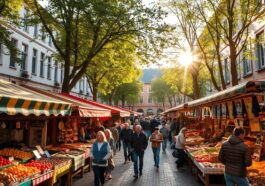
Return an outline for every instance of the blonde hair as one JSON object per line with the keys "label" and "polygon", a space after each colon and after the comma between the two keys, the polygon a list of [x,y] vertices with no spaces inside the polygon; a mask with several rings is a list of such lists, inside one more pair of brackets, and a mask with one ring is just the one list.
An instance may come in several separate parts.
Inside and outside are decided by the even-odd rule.
{"label": "blonde hair", "polygon": [[179,133],[183,133],[188,130],[187,129],[186,127],[183,127],[180,131]]}
{"label": "blonde hair", "polygon": [[106,142],[107,142],[107,140],[104,132],[102,131],[98,131],[96,136],[101,135],[103,136],[103,141]]}
{"label": "blonde hair", "polygon": [[[107,128],[104,132],[104,135],[107,131],[109,134],[109,138],[112,139],[113,139],[112,132],[108,129]],[[106,135],[105,136],[107,141],[109,140],[107,138]]]}

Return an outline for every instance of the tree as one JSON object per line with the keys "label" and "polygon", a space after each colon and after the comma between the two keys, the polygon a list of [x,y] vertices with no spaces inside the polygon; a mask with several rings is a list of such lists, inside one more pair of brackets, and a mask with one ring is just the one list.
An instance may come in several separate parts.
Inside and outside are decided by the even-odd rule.
{"label": "tree", "polygon": [[[220,39],[225,46],[229,48],[229,54],[231,75],[232,87],[238,84],[237,64],[237,60],[242,51],[244,50],[247,44],[249,36],[249,28],[251,24],[255,21],[259,19],[263,16],[265,11],[262,7],[263,5],[261,1],[253,0],[201,0],[198,4],[199,9],[202,16],[206,24],[211,30],[215,32],[215,35],[220,36]],[[209,20],[209,13],[213,13]]]}
{"label": "tree", "polygon": [[[93,95],[93,100],[96,101],[98,93],[100,92],[104,94],[108,94],[113,88],[111,88],[117,86],[120,84],[131,81],[136,72],[135,61],[136,52],[135,48],[130,45],[122,42],[116,42],[111,45],[110,49],[104,50],[95,57],[89,65],[87,69],[86,74],[91,91]],[[112,78],[113,75],[116,78]]]}
{"label": "tree", "polygon": [[[13,26],[19,26],[20,21],[19,12],[22,6],[22,0],[0,0],[0,18],[1,16],[0,23],[0,44],[2,44],[6,46],[8,48],[9,52],[12,56],[18,56],[18,51],[16,47],[12,42],[10,35],[13,33],[8,29],[8,27]],[[19,61],[18,57],[15,57],[14,59],[15,61]]]}
{"label": "tree", "polygon": [[167,101],[171,101],[172,104],[171,97],[173,91],[169,88],[171,87],[162,79],[160,78],[156,78],[152,80],[151,85],[151,95],[157,104],[162,104],[164,111],[165,109],[165,105]]}
{"label": "tree", "polygon": [[54,45],[58,52],[58,57],[64,64],[64,79],[62,87],[62,92],[68,92],[74,87],[77,82],[86,72],[88,66],[99,53],[107,48],[115,41],[122,41],[137,47],[137,53],[142,60],[147,61],[155,58],[161,54],[161,48],[165,47],[167,42],[164,38],[164,34],[169,28],[163,21],[164,15],[159,7],[148,8],[143,5],[140,0],[119,0],[115,1],[95,0],[66,0],[49,0],[48,6],[44,9],[39,5],[37,0],[32,0],[34,3],[27,3],[35,9],[35,13],[42,24],[44,29],[52,39]]}
{"label": "tree", "polygon": [[128,83],[124,83],[120,85],[116,88],[114,96],[114,100],[116,104],[120,101],[121,101],[121,105],[124,109],[126,102],[129,106],[133,107],[139,100],[139,98],[142,88],[143,85],[142,84],[139,80],[134,79],[132,82]]}
{"label": "tree", "polygon": [[[200,27],[200,22],[197,22],[191,18],[194,17],[186,8],[190,8],[191,6],[186,7],[186,2],[187,0],[169,0],[168,5],[168,6],[171,11],[177,18],[177,32],[178,42],[177,47],[184,52],[189,50],[192,55],[195,55],[196,47],[196,35],[197,29],[201,28]],[[192,62],[188,67],[188,70],[192,78],[193,95],[193,99],[198,99],[200,94],[199,81],[199,76],[200,66],[201,64],[195,61],[193,57]],[[193,0],[188,0],[188,2],[188,3],[192,5],[194,3]],[[191,25],[191,21],[193,21],[192,23]]]}

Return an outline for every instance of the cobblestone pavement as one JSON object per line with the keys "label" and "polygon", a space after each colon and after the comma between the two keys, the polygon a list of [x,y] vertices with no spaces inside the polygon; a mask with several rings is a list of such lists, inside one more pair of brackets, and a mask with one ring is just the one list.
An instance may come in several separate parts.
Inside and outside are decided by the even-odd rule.
{"label": "cobblestone pavement", "polygon": [[[105,186],[201,186],[201,184],[196,181],[194,176],[191,172],[188,166],[185,166],[183,170],[177,171],[175,161],[171,154],[172,154],[172,149],[171,151],[168,147],[166,155],[161,153],[160,160],[160,167],[158,171],[154,166],[152,149],[150,143],[145,153],[144,158],[144,162],[143,175],[137,179],[134,179],[133,166],[132,162],[124,165],[123,149],[119,152],[118,152],[114,158],[116,166],[112,173],[113,178],[110,180],[105,182]],[[91,172],[85,174],[82,179],[75,178],[73,185],[76,186],[94,186],[93,181],[94,177],[92,169]]]}

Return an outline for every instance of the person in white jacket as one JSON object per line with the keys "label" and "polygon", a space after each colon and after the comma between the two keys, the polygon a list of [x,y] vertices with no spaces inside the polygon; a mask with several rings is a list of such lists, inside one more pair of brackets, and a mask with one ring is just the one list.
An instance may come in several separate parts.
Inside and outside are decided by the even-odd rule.
{"label": "person in white jacket", "polygon": [[183,167],[185,156],[184,147],[186,142],[185,141],[185,133],[187,130],[187,128],[183,127],[185,128],[182,128],[177,136],[176,135],[174,139],[175,141],[175,147],[177,150],[178,154],[178,158],[176,162],[177,164],[177,168],[179,168]]}

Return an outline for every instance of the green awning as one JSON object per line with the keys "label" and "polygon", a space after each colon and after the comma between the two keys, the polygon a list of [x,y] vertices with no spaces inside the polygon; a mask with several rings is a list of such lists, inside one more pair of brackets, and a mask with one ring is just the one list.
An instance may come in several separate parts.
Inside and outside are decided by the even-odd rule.
{"label": "green awning", "polygon": [[25,116],[32,115],[40,116],[41,115],[49,116],[52,115],[56,116],[59,115],[65,115],[70,113],[70,108],[71,104],[69,103],[60,101],[43,95],[36,92],[9,82],[0,79],[0,114],[5,114],[12,115],[21,114]]}

